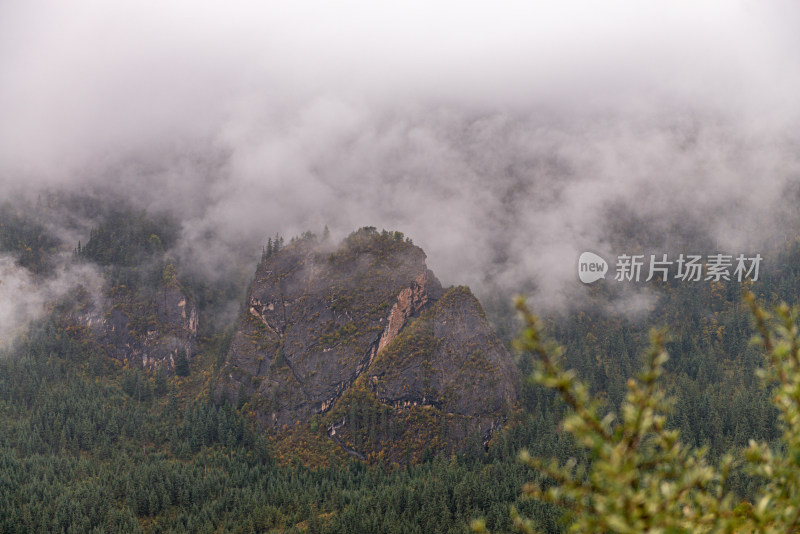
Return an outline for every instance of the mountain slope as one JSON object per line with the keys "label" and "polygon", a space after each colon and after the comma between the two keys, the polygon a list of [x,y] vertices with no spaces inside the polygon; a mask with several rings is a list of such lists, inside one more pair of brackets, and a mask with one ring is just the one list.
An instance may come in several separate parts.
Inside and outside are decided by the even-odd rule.
{"label": "mountain slope", "polygon": [[355,457],[379,455],[395,460],[421,455],[425,449],[450,450],[462,449],[469,435],[485,445],[496,427],[501,425],[516,398],[516,374],[512,360],[489,325],[477,300],[463,287],[446,290],[426,266],[424,252],[399,234],[366,228],[354,233],[335,249],[309,235],[266,257],[258,266],[217,390],[239,406],[247,403],[263,427],[271,434],[289,439],[299,432],[314,440],[330,440]]}

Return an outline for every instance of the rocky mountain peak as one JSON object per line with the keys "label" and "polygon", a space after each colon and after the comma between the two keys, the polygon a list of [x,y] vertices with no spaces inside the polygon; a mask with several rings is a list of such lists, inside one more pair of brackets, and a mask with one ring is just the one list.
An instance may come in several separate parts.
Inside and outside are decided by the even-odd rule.
{"label": "rocky mountain peak", "polygon": [[[365,228],[353,233],[336,248],[308,236],[267,255],[258,266],[229,351],[218,393],[240,406],[246,405],[269,433],[289,439],[300,432],[333,444],[352,455],[367,458],[378,454],[397,460],[405,452],[420,453],[425,448],[455,450],[469,433],[485,444],[516,398],[516,374],[511,358],[490,327],[476,298],[464,287],[445,289],[425,264],[425,253],[399,233]],[[433,436],[429,419],[438,421]],[[424,432],[417,428],[422,423],[427,427]]]}

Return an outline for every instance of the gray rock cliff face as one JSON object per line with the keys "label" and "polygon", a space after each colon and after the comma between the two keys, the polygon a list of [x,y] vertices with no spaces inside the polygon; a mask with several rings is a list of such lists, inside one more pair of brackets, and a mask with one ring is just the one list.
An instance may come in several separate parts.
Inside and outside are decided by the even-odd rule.
{"label": "gray rock cliff face", "polygon": [[124,292],[111,295],[96,301],[87,298],[77,318],[79,324],[83,324],[89,329],[108,355],[116,359],[151,370],[173,371],[176,360],[180,357],[191,359],[197,343],[198,311],[196,306],[177,286],[161,285],[151,300],[144,302]]}
{"label": "gray rock cliff face", "polygon": [[380,402],[396,406],[408,402],[420,402],[434,405],[450,413],[474,416],[490,415],[502,411],[508,400],[515,398],[516,368],[489,324],[478,301],[466,287],[457,287],[451,289],[421,317],[374,362],[369,371],[369,384]]}
{"label": "gray rock cliff face", "polygon": [[[388,421],[381,432],[371,431],[373,445],[359,449],[348,442],[348,414],[355,402],[360,410],[368,403],[385,418],[398,418],[403,410],[426,408],[426,417],[434,417],[430,409],[456,417],[459,428],[480,434],[485,442],[516,400],[516,368],[487,321],[479,304],[466,287],[444,290],[434,274],[426,267],[424,251],[403,239],[402,234],[361,229],[333,250],[311,238],[295,241],[259,264],[237,327],[217,391],[240,406],[247,402],[265,429],[275,435],[303,428],[313,420],[326,426],[328,436],[355,455],[363,456],[398,440],[390,436]],[[350,433],[357,430],[351,415]],[[435,444],[445,449],[446,439]]]}

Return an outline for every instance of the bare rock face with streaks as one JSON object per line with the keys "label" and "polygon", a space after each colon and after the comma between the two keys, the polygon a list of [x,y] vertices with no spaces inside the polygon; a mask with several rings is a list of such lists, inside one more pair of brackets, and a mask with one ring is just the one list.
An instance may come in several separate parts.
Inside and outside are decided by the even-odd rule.
{"label": "bare rock face with streaks", "polygon": [[175,370],[176,362],[183,358],[191,360],[197,343],[198,311],[194,303],[177,284],[161,283],[146,301],[129,291],[117,288],[104,298],[95,300],[85,295],[77,313],[76,322],[88,328],[108,356],[151,370],[161,370],[171,373]]}
{"label": "bare rock face with streaks", "polygon": [[271,254],[258,265],[216,392],[241,407],[246,405],[271,435],[283,438],[298,432],[329,443],[354,456],[402,461],[419,455],[426,449],[457,451],[469,435],[483,446],[505,420],[516,399],[516,370],[510,357],[487,322],[478,301],[463,287],[445,290],[426,265],[424,252],[397,232],[380,233],[369,227],[353,233],[336,249],[308,235]]}

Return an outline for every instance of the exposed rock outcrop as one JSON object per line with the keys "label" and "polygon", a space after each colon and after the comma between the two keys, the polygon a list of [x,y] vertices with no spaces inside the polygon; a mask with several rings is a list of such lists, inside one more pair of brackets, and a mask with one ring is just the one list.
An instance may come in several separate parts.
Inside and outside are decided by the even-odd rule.
{"label": "exposed rock outcrop", "polygon": [[161,369],[171,373],[181,358],[190,360],[195,351],[197,339],[198,313],[196,305],[175,284],[162,284],[151,298],[146,301],[123,290],[112,291],[110,295],[100,299],[86,299],[77,317],[77,322],[87,327],[109,356],[151,370]]}
{"label": "exposed rock outcrop", "polygon": [[[435,305],[408,328],[378,357],[369,370],[369,385],[380,402],[395,406],[415,401],[436,406],[447,412],[478,417],[501,412],[508,400],[515,397],[514,385],[517,370],[489,324],[478,301],[465,286],[450,289]],[[480,402],[476,402],[476,392],[479,392]]]}
{"label": "exposed rock outcrop", "polygon": [[[396,233],[361,229],[331,252],[311,238],[298,240],[261,262],[247,296],[246,311],[240,317],[217,392],[240,406],[247,403],[267,431],[278,437],[312,428],[353,456],[371,457],[378,454],[398,461],[406,452],[419,453],[426,447],[455,451],[469,434],[485,443],[504,418],[516,399],[516,376],[513,362],[485,319],[480,305],[467,288],[444,289],[425,263],[425,253]],[[436,435],[418,430],[408,416],[429,426],[435,421]]]}

